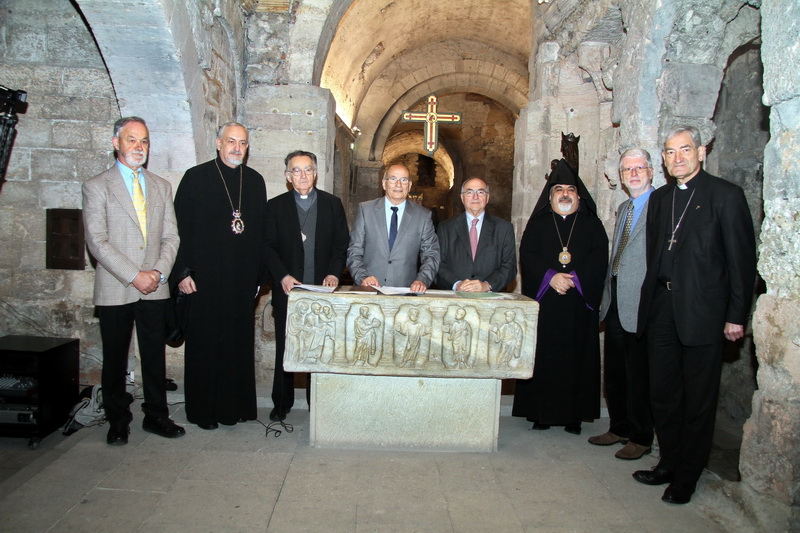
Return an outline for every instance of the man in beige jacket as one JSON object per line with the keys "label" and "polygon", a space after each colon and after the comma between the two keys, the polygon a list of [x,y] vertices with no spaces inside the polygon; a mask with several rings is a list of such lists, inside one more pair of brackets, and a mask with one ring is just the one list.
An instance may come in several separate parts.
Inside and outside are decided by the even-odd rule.
{"label": "man in beige jacket", "polygon": [[144,412],[143,429],[166,438],[176,438],[185,434],[185,430],[170,420],[166,399],[165,378],[165,315],[169,292],[166,281],[174,262],[179,243],[179,239],[172,198],[171,186],[168,182],[143,168],[149,152],[149,132],[144,120],[137,117],[125,117],[115,122],[112,142],[118,158],[113,167],[85,182],[83,186],[83,214],[87,246],[97,262],[95,280],[94,301],[99,319],[103,350],[102,385],[104,408],[110,425],[106,441],[111,445],[126,445],[132,416],[129,408],[132,398],[126,391],[127,362],[133,326],[135,322],[141,360],[144,401],[141,408]]}

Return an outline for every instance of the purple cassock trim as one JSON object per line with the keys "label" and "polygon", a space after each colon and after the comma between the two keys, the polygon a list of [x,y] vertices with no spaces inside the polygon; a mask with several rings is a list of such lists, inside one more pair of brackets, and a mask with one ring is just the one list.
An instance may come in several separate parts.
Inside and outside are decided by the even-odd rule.
{"label": "purple cassock trim", "polygon": [[[539,302],[548,289],[551,288],[549,284],[551,280],[557,272],[552,269],[548,269],[543,278],[543,280],[537,293],[535,300]],[[586,307],[590,310],[595,311],[586,301],[586,297],[583,293],[580,281],[574,270],[568,273],[574,276],[572,279],[575,286],[579,293],[584,299]]]}
{"label": "purple cassock trim", "polygon": [[544,294],[550,287],[549,283],[553,277],[556,273],[558,272],[552,269],[548,269],[545,274],[542,282],[535,298],[536,302],[540,301]]}

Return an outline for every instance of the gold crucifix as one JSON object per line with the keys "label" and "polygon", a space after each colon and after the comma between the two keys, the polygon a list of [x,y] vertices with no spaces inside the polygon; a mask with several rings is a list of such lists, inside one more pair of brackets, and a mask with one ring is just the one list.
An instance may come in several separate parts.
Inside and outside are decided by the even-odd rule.
{"label": "gold crucifix", "polygon": [[402,111],[402,122],[425,122],[424,137],[424,148],[431,158],[438,147],[438,123],[443,122],[453,124],[461,124],[461,113],[441,113],[437,112],[437,98],[433,93],[427,97],[427,112],[413,112],[409,110]]}

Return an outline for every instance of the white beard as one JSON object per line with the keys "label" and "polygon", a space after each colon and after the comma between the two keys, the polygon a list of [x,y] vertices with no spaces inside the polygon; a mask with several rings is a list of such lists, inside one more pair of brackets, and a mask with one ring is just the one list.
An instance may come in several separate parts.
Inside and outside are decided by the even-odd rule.
{"label": "white beard", "polygon": [[563,203],[559,202],[557,208],[563,213],[567,213],[573,208],[572,203]]}

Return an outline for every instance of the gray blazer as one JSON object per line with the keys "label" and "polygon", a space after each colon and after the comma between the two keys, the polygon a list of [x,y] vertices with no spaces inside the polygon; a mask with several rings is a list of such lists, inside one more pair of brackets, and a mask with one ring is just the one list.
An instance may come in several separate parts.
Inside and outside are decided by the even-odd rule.
{"label": "gray blazer", "polygon": [[[414,203],[407,201],[393,248],[390,253],[388,245],[388,230],[384,208],[385,196],[377,199],[361,203],[351,232],[347,256],[347,266],[356,284],[360,285],[363,280],[371,275],[376,277],[382,285],[390,286],[409,287],[413,281],[418,280],[430,287],[436,275],[440,260],[439,245],[429,210]],[[417,270],[418,256],[420,261],[420,266]]]}
{"label": "gray blazer", "polygon": [[[649,200],[639,217],[621,257],[617,279],[617,304],[620,323],[625,331],[632,333],[637,332],[637,320],[641,288],[646,272],[646,223]],[[610,285],[612,274],[612,266],[621,238],[628,204],[633,200],[629,199],[621,203],[618,208],[613,240],[613,245],[601,303],[600,320],[605,318],[611,299]]]}
{"label": "gray blazer", "polygon": [[135,302],[140,299],[153,300],[169,298],[169,287],[163,282],[156,291],[148,295],[143,295],[130,283],[139,271],[159,270],[166,279],[170,273],[179,247],[179,238],[170,183],[143,168],[146,192],[147,226],[147,245],[145,245],[131,197],[116,165],[87,181],[82,185],[83,203],[83,216],[87,246],[97,261],[94,294],[94,305],[122,305]]}

